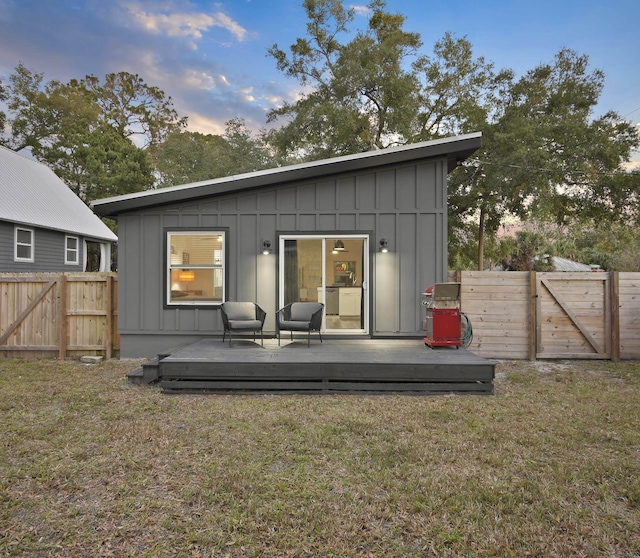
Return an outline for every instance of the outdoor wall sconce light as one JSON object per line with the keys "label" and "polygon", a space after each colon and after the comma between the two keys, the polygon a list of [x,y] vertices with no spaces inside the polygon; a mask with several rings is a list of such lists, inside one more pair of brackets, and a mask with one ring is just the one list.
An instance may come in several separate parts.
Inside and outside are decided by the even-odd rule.
{"label": "outdoor wall sconce light", "polygon": [[271,241],[269,240],[265,240],[263,241],[262,254],[267,255],[271,253]]}
{"label": "outdoor wall sconce light", "polygon": [[379,249],[381,253],[386,253],[389,251],[387,239],[383,238],[379,240],[380,247]]}

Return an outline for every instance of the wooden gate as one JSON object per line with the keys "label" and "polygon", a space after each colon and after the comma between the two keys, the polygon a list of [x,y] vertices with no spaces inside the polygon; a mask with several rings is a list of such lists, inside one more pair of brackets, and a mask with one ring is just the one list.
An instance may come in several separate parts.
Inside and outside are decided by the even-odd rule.
{"label": "wooden gate", "polygon": [[609,273],[537,273],[536,278],[536,358],[597,359],[611,359],[612,326],[611,321],[611,278]]}
{"label": "wooden gate", "polygon": [[117,276],[111,273],[57,274],[38,273],[34,274],[0,274],[0,357],[56,357],[63,358],[84,355],[102,355],[110,359],[119,346],[119,337],[117,333],[117,303],[116,288]]}

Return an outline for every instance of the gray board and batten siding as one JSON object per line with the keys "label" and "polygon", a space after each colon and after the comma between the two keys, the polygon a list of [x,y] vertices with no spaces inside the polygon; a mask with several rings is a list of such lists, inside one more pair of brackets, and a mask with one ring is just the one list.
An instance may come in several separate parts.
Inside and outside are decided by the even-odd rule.
{"label": "gray board and batten siding", "polygon": [[[275,314],[278,309],[278,237],[283,234],[369,234],[370,298],[369,332],[372,337],[417,337],[423,334],[424,311],[420,295],[428,285],[447,280],[447,174],[481,145],[481,134],[470,134],[454,138],[259,172],[139,194],[97,201],[93,207],[98,215],[116,217],[118,221],[119,327],[122,357],[150,357],[205,337],[222,335],[222,320],[218,308],[172,308],[164,304],[166,293],[166,231],[171,230],[224,230],[226,234],[227,265],[226,270],[227,300],[255,301],[266,311],[265,334],[275,333]],[[274,250],[267,256],[260,253],[264,239],[272,240]],[[377,251],[380,238],[388,239],[389,253],[382,254]]]}

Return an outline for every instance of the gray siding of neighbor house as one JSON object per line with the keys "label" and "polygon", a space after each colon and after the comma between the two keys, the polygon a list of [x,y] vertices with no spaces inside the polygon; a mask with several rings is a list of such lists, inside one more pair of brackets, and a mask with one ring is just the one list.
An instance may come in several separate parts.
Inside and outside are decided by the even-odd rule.
{"label": "gray siding of neighbor house", "polygon": [[18,225],[22,228],[34,230],[34,243],[35,249],[33,262],[14,262],[15,223],[0,221],[0,272],[72,272],[83,271],[84,244],[82,236],[75,235],[79,240],[79,260],[77,265],[65,264],[65,236],[69,233],[25,225]]}
{"label": "gray siding of neighbor house", "polygon": [[[246,192],[222,195],[197,201],[133,211],[119,215],[119,323],[122,357],[150,357],[205,336],[222,335],[220,310],[212,308],[166,308],[164,304],[164,238],[166,228],[190,227],[227,228],[227,299],[255,301],[267,311],[266,332],[276,331],[274,317],[277,310],[278,261],[277,246],[278,235],[285,233],[325,233],[336,236],[348,233],[370,233],[370,276],[371,336],[418,336],[422,334],[424,311],[420,304],[420,293],[430,284],[446,280],[447,250],[446,158],[435,158],[348,174],[335,175],[298,183],[277,184]],[[269,256],[261,254],[262,239],[270,239],[275,249]],[[388,238],[390,251],[383,255],[377,251],[379,238]]]}

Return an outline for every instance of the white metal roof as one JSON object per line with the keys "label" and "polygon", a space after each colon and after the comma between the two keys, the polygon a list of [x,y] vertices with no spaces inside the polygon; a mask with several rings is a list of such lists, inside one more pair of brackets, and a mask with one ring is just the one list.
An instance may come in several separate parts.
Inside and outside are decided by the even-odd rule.
{"label": "white metal roof", "polygon": [[0,220],[25,225],[47,228],[77,234],[98,240],[117,241],[117,237],[92,211],[53,171],[43,164],[0,146]]}
{"label": "white metal roof", "polygon": [[555,271],[567,271],[571,272],[578,271],[592,271],[590,266],[582,263],[573,261],[568,259],[554,256],[553,259]]}
{"label": "white metal roof", "polygon": [[[554,256],[553,258],[554,270],[560,272],[593,271],[590,266],[582,263],[573,261],[568,259]],[[493,271],[505,271],[501,265],[493,266]]]}

